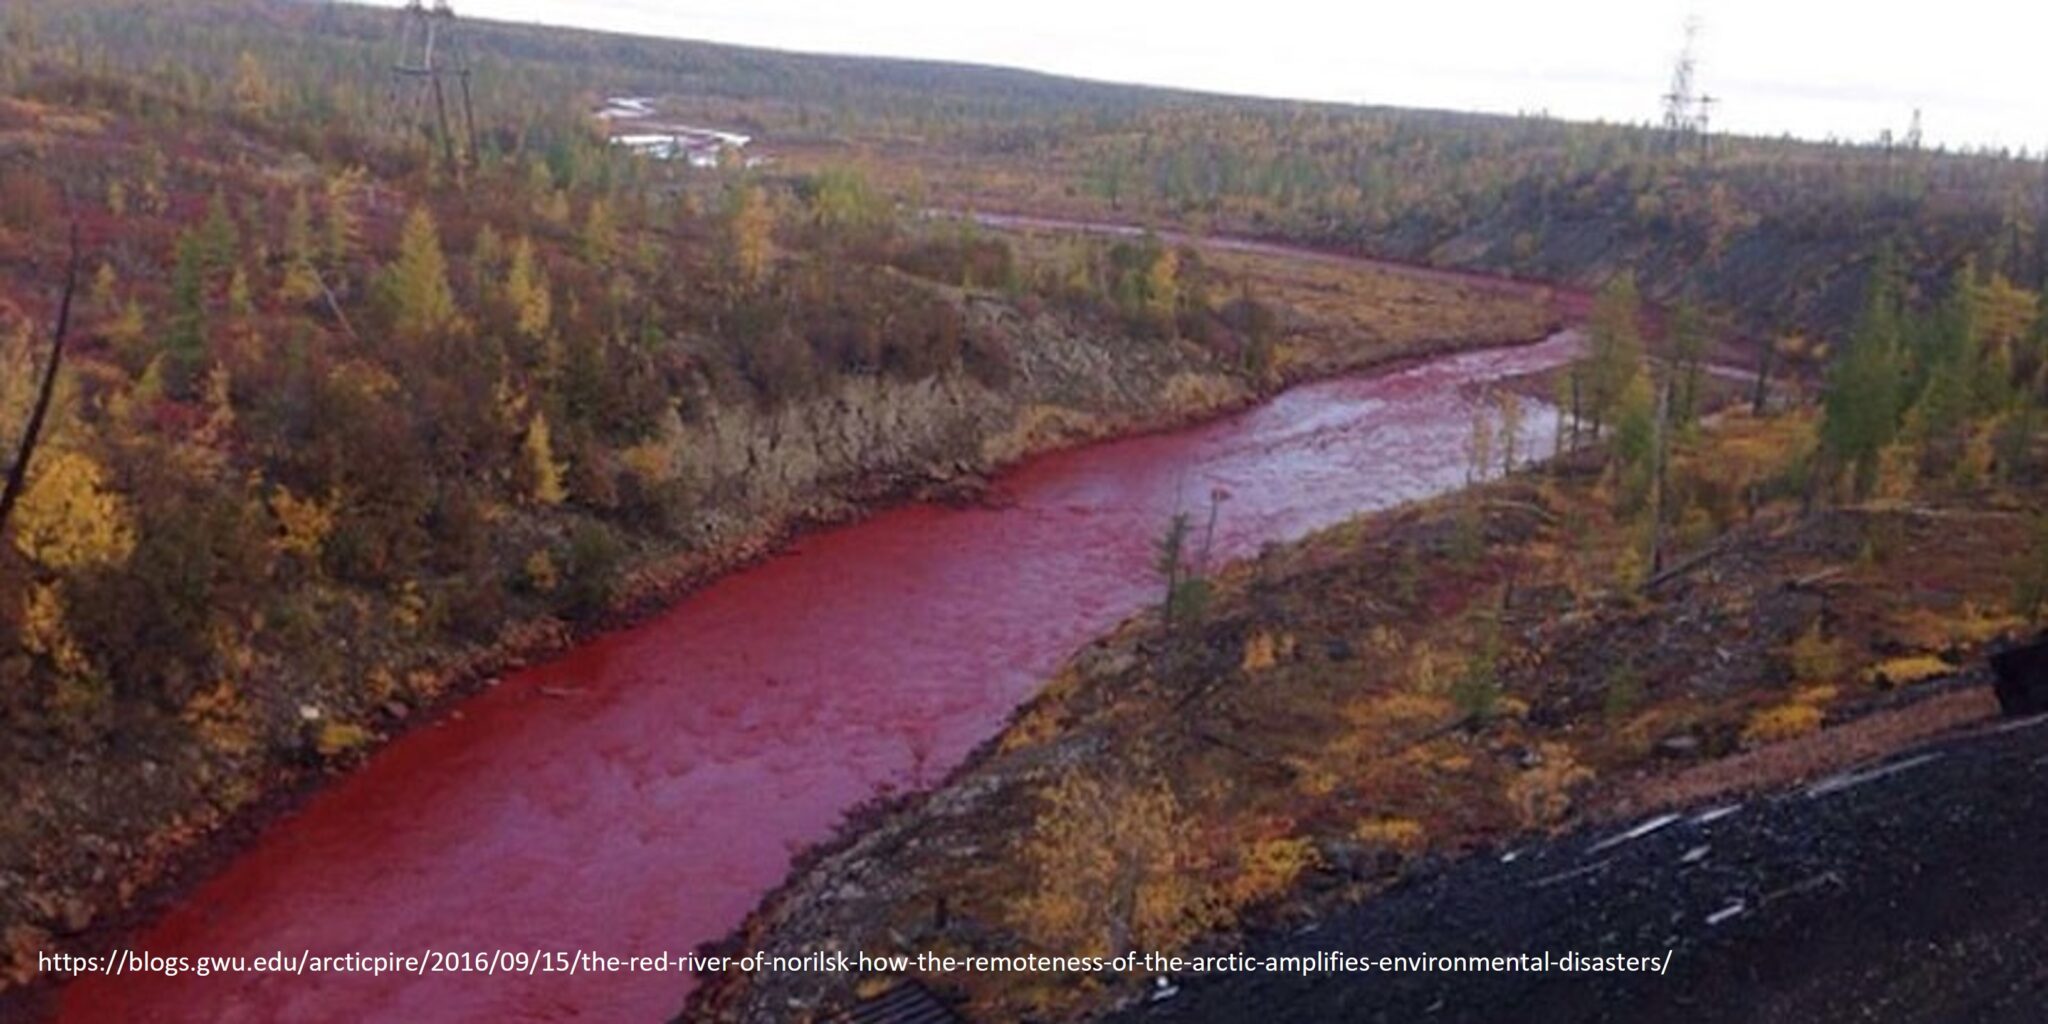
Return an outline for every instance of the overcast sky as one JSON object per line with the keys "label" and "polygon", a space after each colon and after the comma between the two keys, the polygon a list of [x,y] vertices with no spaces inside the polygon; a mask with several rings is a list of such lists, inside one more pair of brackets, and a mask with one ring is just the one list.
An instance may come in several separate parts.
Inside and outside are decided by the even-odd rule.
{"label": "overcast sky", "polygon": [[544,0],[453,0],[460,14],[810,51],[928,58],[1014,66],[1092,78],[1268,96],[1509,112],[1544,110],[1573,119],[1656,120],[1688,15],[1701,19],[1698,82],[1718,99],[1716,124],[1746,132],[1870,140],[1886,127],[1903,134],[1916,107],[1922,109],[1929,142],[1999,145],[2039,152],[2048,138],[2048,3],[2041,0],[1550,0],[1232,0]]}

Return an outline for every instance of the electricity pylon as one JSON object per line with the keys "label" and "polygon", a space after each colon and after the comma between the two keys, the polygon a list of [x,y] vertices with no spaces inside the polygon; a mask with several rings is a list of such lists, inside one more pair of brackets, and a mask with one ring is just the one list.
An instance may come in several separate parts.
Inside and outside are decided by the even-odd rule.
{"label": "electricity pylon", "polygon": [[[397,93],[394,104],[401,122],[410,127],[425,124],[429,133],[439,140],[448,166],[457,166],[457,136],[450,124],[448,82],[452,78],[459,90],[465,158],[472,166],[479,159],[470,84],[471,70],[456,25],[456,17],[447,0],[435,0],[430,8],[423,0],[410,0],[401,13],[398,57],[393,67]],[[430,122],[421,111],[430,103],[433,112]]]}

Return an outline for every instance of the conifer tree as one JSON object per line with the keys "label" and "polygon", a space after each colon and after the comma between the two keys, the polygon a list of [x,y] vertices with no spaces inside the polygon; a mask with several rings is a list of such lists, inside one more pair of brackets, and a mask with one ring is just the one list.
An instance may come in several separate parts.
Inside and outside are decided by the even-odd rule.
{"label": "conifer tree", "polygon": [[751,183],[742,183],[728,192],[725,222],[724,256],[728,271],[737,285],[744,289],[757,285],[765,275],[768,267],[770,236],[773,220],[765,195],[758,186]]}
{"label": "conifer tree", "polygon": [[321,290],[316,266],[311,205],[305,191],[295,193],[293,204],[287,216],[285,235],[286,248],[284,277],[280,289],[280,295],[287,303],[302,303],[317,297]]}
{"label": "conifer tree", "polygon": [[204,256],[198,236],[186,232],[178,241],[172,275],[170,316],[165,344],[165,381],[168,394],[181,399],[192,397],[207,359]]}
{"label": "conifer tree", "polygon": [[1623,273],[1613,278],[1603,287],[1596,300],[1590,326],[1590,348],[1584,360],[1586,397],[1593,432],[1596,436],[1604,426],[1613,422],[1633,381],[1641,371],[1643,348],[1638,321],[1640,301],[1633,274]]}
{"label": "conifer tree", "polygon": [[459,315],[449,282],[446,262],[432,214],[423,206],[415,208],[406,220],[401,237],[398,261],[386,271],[385,286],[393,307],[394,325],[400,335],[415,338],[429,336],[452,327]]}
{"label": "conifer tree", "polygon": [[1845,349],[1828,373],[1820,434],[1822,446],[1834,472],[1851,471],[1856,495],[1867,496],[1876,488],[1881,453],[1896,435],[1901,407],[1901,349],[1898,281],[1882,266],[1872,277],[1865,309]]}
{"label": "conifer tree", "polygon": [[528,338],[539,339],[547,334],[552,316],[552,300],[548,283],[538,263],[530,239],[523,237],[515,246],[505,286],[506,298],[514,310],[519,331]]}
{"label": "conifer tree", "polygon": [[528,480],[529,498],[543,505],[558,505],[567,499],[567,492],[563,479],[567,467],[555,459],[550,427],[544,413],[536,412],[530,422],[523,445],[524,464]]}
{"label": "conifer tree", "polygon": [[1670,414],[1671,422],[1681,431],[1689,430],[1695,425],[1701,410],[1705,357],[1708,344],[1708,331],[1699,307],[1688,298],[1680,302],[1673,313],[1671,335],[1676,374],[1673,380]]}

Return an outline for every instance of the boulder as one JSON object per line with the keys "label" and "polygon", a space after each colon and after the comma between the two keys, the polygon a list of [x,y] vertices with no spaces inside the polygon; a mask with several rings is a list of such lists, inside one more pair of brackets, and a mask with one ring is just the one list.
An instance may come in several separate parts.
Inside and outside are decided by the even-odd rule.
{"label": "boulder", "polygon": [[2026,716],[2048,712],[2048,633],[2031,642],[2007,649],[1991,656],[1990,663],[1995,676],[1995,691],[2003,713],[2009,717]]}

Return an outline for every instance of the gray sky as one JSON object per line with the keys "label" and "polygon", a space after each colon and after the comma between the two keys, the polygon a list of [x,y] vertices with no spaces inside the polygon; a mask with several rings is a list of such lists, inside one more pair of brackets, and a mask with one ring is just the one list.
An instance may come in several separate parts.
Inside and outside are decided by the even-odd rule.
{"label": "gray sky", "polygon": [[1628,121],[1655,120],[1688,15],[1700,17],[1699,82],[1718,98],[1716,125],[1755,133],[1871,139],[1886,127],[1903,134],[1915,107],[1922,108],[1929,142],[2041,149],[2048,139],[2048,4],[2038,0],[1863,0],[1522,0],[1231,0],[838,0],[453,0],[460,14],[810,51],[929,58],[1014,66],[1093,78],[1269,96],[1508,112],[1545,110],[1564,117]]}

